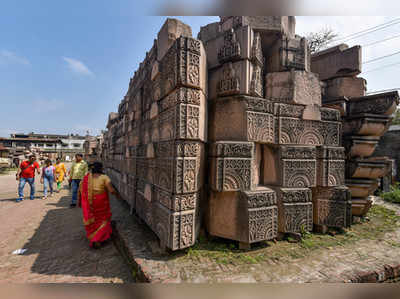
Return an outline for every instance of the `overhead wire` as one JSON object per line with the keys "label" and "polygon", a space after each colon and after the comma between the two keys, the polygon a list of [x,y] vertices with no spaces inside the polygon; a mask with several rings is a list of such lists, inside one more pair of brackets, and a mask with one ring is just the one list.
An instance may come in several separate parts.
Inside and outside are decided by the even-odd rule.
{"label": "overhead wire", "polygon": [[365,64],[373,62],[389,57],[399,54],[400,54],[400,51],[397,51],[397,52],[390,54],[382,56],[377,57],[373,59],[363,62],[363,64]]}
{"label": "overhead wire", "polygon": [[400,37],[400,33],[399,35],[396,35],[389,38],[387,38],[373,42],[372,42],[368,44],[362,45],[363,48],[364,46],[364,48],[369,46],[381,43],[386,41],[396,39],[394,38],[398,38]]}
{"label": "overhead wire", "polygon": [[363,74],[375,71],[382,69],[383,69],[394,66],[399,65],[400,65],[400,62],[396,63],[395,63],[387,65],[382,66],[374,69],[368,70],[367,70],[364,72],[362,72]]}
{"label": "overhead wire", "polygon": [[400,18],[397,18],[385,23],[360,31],[338,39],[332,41],[332,43],[338,43],[340,40],[340,43],[366,35],[370,33],[378,31],[397,24],[400,23]]}

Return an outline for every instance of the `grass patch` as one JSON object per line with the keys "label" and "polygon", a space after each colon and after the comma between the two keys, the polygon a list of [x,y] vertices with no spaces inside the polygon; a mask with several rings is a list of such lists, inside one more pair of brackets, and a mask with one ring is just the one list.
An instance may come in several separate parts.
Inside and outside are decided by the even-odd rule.
{"label": "grass patch", "polygon": [[388,192],[384,192],[379,194],[380,197],[389,202],[400,204],[400,187],[399,183],[395,183],[397,184],[391,186],[390,189],[392,191]]}
{"label": "grass patch", "polygon": [[[367,216],[369,220],[353,226],[349,229],[339,232],[334,236],[306,232],[302,232],[302,241],[298,243],[291,243],[287,241],[280,241],[276,243],[269,241],[262,242],[252,245],[252,251],[243,251],[238,249],[238,243],[234,241],[218,238],[208,238],[201,237],[193,247],[186,249],[182,258],[190,261],[194,263],[203,263],[205,258],[218,264],[225,265],[230,264],[234,265],[253,264],[271,261],[288,261],[305,257],[315,250],[322,249],[330,250],[338,246],[346,246],[364,239],[370,239],[374,240],[379,239],[386,233],[400,228],[400,216],[396,215],[395,211],[386,208],[382,206],[374,205],[370,210]],[[386,243],[396,248],[400,247],[400,243],[386,241]]]}

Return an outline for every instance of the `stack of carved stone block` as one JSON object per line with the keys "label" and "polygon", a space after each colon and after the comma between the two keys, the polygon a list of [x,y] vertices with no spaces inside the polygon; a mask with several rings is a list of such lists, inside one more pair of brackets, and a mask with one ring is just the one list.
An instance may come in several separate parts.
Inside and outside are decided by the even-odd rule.
{"label": "stack of carved stone block", "polygon": [[[307,40],[294,35],[294,17],[222,17],[220,22],[202,27],[198,37],[204,42],[207,55],[209,82],[209,137],[210,185],[211,189],[208,204],[207,223],[210,234],[236,240],[243,245],[276,237],[278,233],[296,233],[313,230],[313,223],[323,226],[349,226],[349,201],[348,192],[344,185],[344,150],[340,147],[341,125],[338,110],[321,107],[321,88],[318,76],[310,72],[310,58]],[[313,199],[316,207],[313,221]]]}
{"label": "stack of carved stone block", "polygon": [[362,216],[367,213],[372,203],[368,196],[374,192],[378,185],[377,179],[384,176],[390,169],[390,161],[386,158],[369,158],[373,153],[381,136],[387,131],[391,121],[391,115],[399,102],[398,92],[383,93],[366,96],[366,80],[357,76],[361,71],[361,46],[349,48],[344,43],[335,47],[319,52],[312,56],[311,65],[312,71],[319,74],[320,78],[324,83],[323,102],[324,106],[338,109],[341,113],[343,124],[343,143],[346,148],[347,155],[346,164],[346,185],[350,188],[352,199],[352,214],[356,216]]}
{"label": "stack of carved stone block", "polygon": [[206,128],[206,58],[201,41],[191,38],[191,28],[175,19],[168,19],[161,29],[153,46],[131,80],[127,94],[119,106],[118,114],[110,114],[105,145],[107,173],[111,176],[121,194],[130,204],[132,209],[158,236],[163,246],[175,250],[193,245],[200,227],[200,200],[203,187],[204,143],[207,139]]}

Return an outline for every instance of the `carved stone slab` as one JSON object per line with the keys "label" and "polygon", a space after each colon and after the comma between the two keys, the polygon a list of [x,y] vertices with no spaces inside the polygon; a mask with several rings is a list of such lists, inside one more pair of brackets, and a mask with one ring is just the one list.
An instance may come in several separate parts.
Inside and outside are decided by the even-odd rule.
{"label": "carved stone slab", "polygon": [[346,44],[342,44],[317,53],[311,56],[311,71],[319,75],[320,80],[332,79],[337,77],[352,76],[358,75],[361,71],[362,62],[361,55],[361,46],[355,46],[349,49]]}
{"label": "carved stone slab", "polygon": [[326,121],[321,121],[303,120],[294,118],[282,117],[278,117],[278,140],[279,144],[293,144],[312,145],[316,145],[339,146],[340,142],[341,126],[342,126],[340,122]]}
{"label": "carved stone slab", "polygon": [[[249,25],[235,29],[232,28],[224,32],[220,32],[212,39],[208,39],[207,41],[203,41],[207,56],[208,69],[213,69],[220,66],[224,63],[231,61],[244,60],[252,60],[252,48],[257,46],[257,41],[255,41],[255,36]],[[261,52],[261,45],[258,41],[259,48]],[[261,59],[260,63],[263,63],[263,59]]]}
{"label": "carved stone slab", "polygon": [[312,73],[303,71],[288,71],[286,72],[281,72],[267,73],[266,77],[265,98],[275,101],[287,103],[310,105],[321,105],[321,88],[318,76]]}
{"label": "carved stone slab", "polygon": [[283,146],[277,147],[263,146],[262,175],[261,180],[264,185],[278,185],[284,187],[302,188],[315,186],[317,181],[316,174],[317,163],[316,158],[316,152],[315,147],[309,146]]}
{"label": "carved stone slab", "polygon": [[296,233],[304,231],[311,231],[313,226],[312,213],[312,199],[311,190],[308,188],[274,188],[277,194],[278,206],[278,223],[279,221],[278,231],[284,233],[290,233],[288,232]]}
{"label": "carved stone slab", "polygon": [[314,220],[314,224],[341,228],[350,226],[352,222],[351,205],[351,198],[350,193],[347,187],[318,187],[313,189],[313,203],[314,215],[313,213]]}
{"label": "carved stone slab", "polygon": [[325,96],[333,98],[342,97],[344,96],[348,98],[355,98],[364,96],[367,89],[367,83],[365,79],[357,77],[340,77],[330,80],[326,81],[327,85],[325,89]]}
{"label": "carved stone slab", "polygon": [[191,27],[183,23],[176,19],[168,18],[163,25],[158,34],[157,39],[157,60],[160,61],[168,50],[173,44],[178,37],[182,36],[191,37],[192,35]]}
{"label": "carved stone slab", "polygon": [[285,36],[282,36],[274,43],[269,52],[270,54],[266,63],[266,72],[278,72],[289,71],[292,69],[310,71],[310,50],[306,38],[302,38],[297,36],[293,38],[289,38]]}
{"label": "carved stone slab", "polygon": [[222,192],[227,191],[250,190],[254,184],[252,180],[253,176],[252,159],[240,158],[211,158],[211,173],[210,177],[211,179],[210,183],[213,190]]}
{"label": "carved stone slab", "polygon": [[317,185],[326,187],[331,186],[339,186],[344,185],[345,181],[345,159],[344,148],[340,147],[332,147],[318,146],[317,149],[318,162],[317,173]]}
{"label": "carved stone slab", "polygon": [[222,31],[223,31],[242,26],[249,26],[253,29],[262,33],[270,35],[283,34],[294,38],[295,32],[295,21],[294,17],[290,16],[227,16],[225,17],[221,17],[221,22],[220,20]]}
{"label": "carved stone slab", "polygon": [[182,86],[190,87],[200,89],[206,92],[207,89],[206,84],[206,56],[201,41],[192,38],[184,37],[179,37],[174,43],[167,52],[160,63],[161,83],[160,97],[162,98],[176,88]]}
{"label": "carved stone slab", "polygon": [[362,157],[360,158],[368,157],[372,155],[379,141],[379,137],[369,136],[345,136],[343,142],[344,147],[345,147],[349,157]]}
{"label": "carved stone slab", "polygon": [[386,133],[391,123],[391,119],[389,116],[385,116],[370,114],[359,114],[361,115],[356,115],[346,118],[343,123],[343,135],[352,135],[375,136],[381,136]]}
{"label": "carved stone slab", "polygon": [[385,176],[391,169],[391,164],[389,160],[383,159],[376,160],[374,159],[357,159],[353,160],[348,160],[346,164],[346,178],[360,178],[377,179]]}
{"label": "carved stone slab", "polygon": [[243,95],[251,95],[259,97],[263,97],[264,92],[263,79],[263,67],[248,60],[240,60],[240,61],[224,63],[222,67],[217,68],[209,72],[209,99],[214,100],[218,97],[240,94]]}
{"label": "carved stone slab", "polygon": [[246,243],[252,243],[275,238],[277,234],[277,209],[275,191],[265,187],[261,187],[254,191],[236,192],[211,192],[208,215],[207,228],[211,235],[218,236],[235,240]]}
{"label": "carved stone slab", "polygon": [[260,143],[275,143],[275,120],[273,114],[273,102],[260,98],[241,96],[234,97],[220,98],[216,101],[212,103],[209,116],[209,139],[213,141],[221,140],[244,141],[252,141]]}
{"label": "carved stone slab", "polygon": [[385,115],[389,116],[395,112],[396,108],[399,103],[399,95],[397,91],[393,91],[395,92],[390,92],[373,95],[358,98],[354,98],[349,101],[347,105],[347,111],[349,116],[358,115],[358,114],[367,113],[372,114]]}

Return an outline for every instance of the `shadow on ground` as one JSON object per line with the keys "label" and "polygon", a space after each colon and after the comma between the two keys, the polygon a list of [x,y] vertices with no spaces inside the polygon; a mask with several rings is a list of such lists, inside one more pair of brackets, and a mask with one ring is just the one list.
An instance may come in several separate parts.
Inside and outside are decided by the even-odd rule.
{"label": "shadow on ground", "polygon": [[133,282],[132,278],[128,268],[124,263],[118,252],[110,241],[103,248],[96,250],[89,248],[89,243],[86,238],[84,227],[82,222],[81,209],[69,207],[71,196],[63,196],[58,201],[51,200],[46,204],[57,207],[48,211],[41,223],[30,240],[23,246],[28,250],[25,255],[37,254],[37,258],[32,266],[31,271],[35,273],[50,275],[59,275],[85,277],[120,278],[123,282]]}

